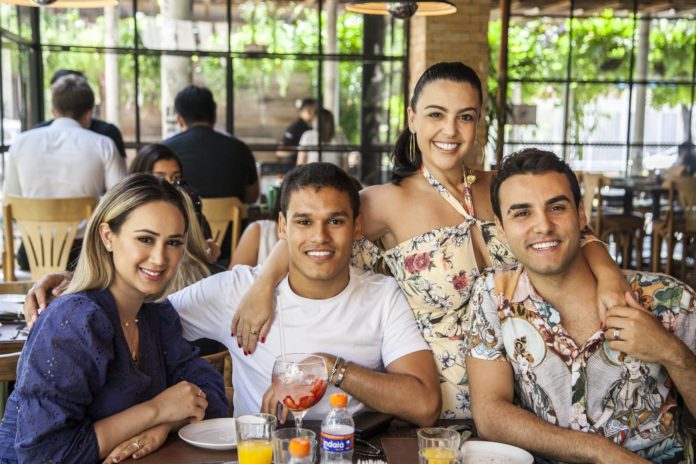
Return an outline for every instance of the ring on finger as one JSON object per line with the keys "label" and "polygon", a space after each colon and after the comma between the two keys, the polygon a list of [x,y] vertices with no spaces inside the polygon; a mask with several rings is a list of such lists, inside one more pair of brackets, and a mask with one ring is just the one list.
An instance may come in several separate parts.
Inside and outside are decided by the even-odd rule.
{"label": "ring on finger", "polygon": [[203,393],[201,388],[199,388],[199,391],[197,395],[199,398],[202,394]]}
{"label": "ring on finger", "polygon": [[132,446],[133,444],[136,448],[136,451],[140,450],[142,447],[142,445],[137,440],[133,442],[132,441]]}
{"label": "ring on finger", "polygon": [[259,333],[259,332],[254,330],[250,330],[249,334],[250,333],[252,335],[253,335],[257,336]]}
{"label": "ring on finger", "polygon": [[616,328],[613,331],[613,339],[615,340],[619,340],[620,338],[620,329]]}

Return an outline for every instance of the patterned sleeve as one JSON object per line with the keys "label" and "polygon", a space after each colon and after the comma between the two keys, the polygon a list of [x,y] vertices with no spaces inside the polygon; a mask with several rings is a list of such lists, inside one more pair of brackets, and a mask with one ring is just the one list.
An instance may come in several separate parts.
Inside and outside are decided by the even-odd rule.
{"label": "patterned sleeve", "polygon": [[690,287],[683,285],[683,292],[680,301],[680,312],[676,322],[674,334],[690,349],[692,353],[696,354],[696,296]]}
{"label": "patterned sleeve", "polygon": [[498,306],[494,293],[494,272],[488,271],[477,278],[474,284],[472,297],[469,302],[470,320],[470,328],[467,343],[467,355],[478,359],[507,361],[502,336],[500,322],[498,316]]}
{"label": "patterned sleeve", "polygon": [[371,271],[391,276],[392,274],[386,264],[383,254],[383,249],[376,244],[364,238],[354,241],[352,253],[351,265],[356,268],[363,271]]}
{"label": "patterned sleeve", "polygon": [[99,457],[97,438],[87,412],[96,392],[106,383],[109,363],[113,358],[113,327],[104,310],[92,301],[82,295],[68,295],[55,301],[36,323],[24,348],[18,367],[18,378],[14,394],[20,407],[17,413],[17,431],[15,447],[20,462],[95,462]]}
{"label": "patterned sleeve", "polygon": [[178,315],[172,305],[168,302],[162,303],[162,307],[159,311],[159,318],[161,322],[162,349],[164,353],[167,370],[167,379],[169,387],[185,380],[198,386],[205,392],[208,403],[205,419],[224,417],[227,411],[227,402],[225,394],[223,379],[206,360],[200,358],[197,351],[183,338],[181,322]]}

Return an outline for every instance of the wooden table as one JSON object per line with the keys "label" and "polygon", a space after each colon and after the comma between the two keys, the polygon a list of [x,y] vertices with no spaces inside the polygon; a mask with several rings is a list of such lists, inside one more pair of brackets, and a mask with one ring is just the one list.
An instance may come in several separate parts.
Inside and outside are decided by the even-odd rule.
{"label": "wooden table", "polygon": [[[210,464],[237,463],[237,450],[216,451],[195,447],[184,442],[176,434],[172,434],[161,448],[155,452],[134,462],[153,464],[160,463],[177,464]],[[371,444],[384,449],[389,463],[402,464],[418,464],[418,447],[416,435],[417,427],[400,421],[394,420],[388,430],[368,439]],[[460,424],[471,425],[471,421],[461,420],[452,421],[446,420],[439,420],[436,426],[448,426]],[[318,432],[320,425],[320,421],[304,421],[304,426]],[[370,459],[355,452],[353,456],[353,462],[362,459]],[[381,459],[387,460],[382,455]]]}

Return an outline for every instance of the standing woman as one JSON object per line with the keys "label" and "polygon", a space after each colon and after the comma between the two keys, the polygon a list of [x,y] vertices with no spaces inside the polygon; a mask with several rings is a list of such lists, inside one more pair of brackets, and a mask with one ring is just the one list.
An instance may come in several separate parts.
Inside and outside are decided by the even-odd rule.
{"label": "standing woman", "polygon": [[182,195],[167,182],[150,175],[141,174],[128,177],[109,190],[97,207],[86,231],[85,240],[74,277],[64,295],[56,299],[33,327],[20,358],[16,386],[8,401],[0,432],[0,462],[94,462],[98,460],[113,462],[144,456],[159,448],[170,432],[190,421],[224,416],[227,407],[222,378],[184,341],[178,316],[169,302],[153,303],[169,292],[168,285],[176,274],[183,255],[189,221]]}
{"label": "standing woman", "polygon": [[[408,109],[408,127],[397,140],[393,156],[392,183],[368,187],[360,192],[364,239],[355,245],[354,264],[370,270],[384,270],[394,276],[408,300],[423,335],[432,350],[440,372],[443,406],[441,418],[471,418],[468,379],[464,362],[469,321],[467,308],[474,280],[483,268],[516,262],[507,245],[497,236],[490,197],[490,183],[494,172],[474,171],[464,166],[473,162],[476,132],[482,109],[482,86],[474,70],[460,62],[442,62],[429,67],[416,83]],[[286,246],[276,246],[259,277],[238,309],[232,323],[232,331],[247,351],[252,352],[258,338],[267,336],[272,308],[272,290],[287,271]],[[601,243],[588,240],[583,250],[599,283],[600,300],[609,307],[621,301],[627,288],[624,277]]]}

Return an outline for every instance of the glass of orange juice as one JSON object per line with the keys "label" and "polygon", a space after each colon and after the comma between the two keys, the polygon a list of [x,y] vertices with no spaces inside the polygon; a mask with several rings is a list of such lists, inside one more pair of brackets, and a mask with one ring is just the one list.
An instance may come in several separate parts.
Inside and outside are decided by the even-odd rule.
{"label": "glass of orange juice", "polygon": [[460,442],[460,435],[457,431],[445,428],[435,427],[419,429],[417,433],[419,446],[419,464],[454,464],[458,462],[458,458]]}
{"label": "glass of orange juice", "polygon": [[235,421],[236,423],[237,451],[239,464],[272,464],[273,448],[272,439],[272,435],[275,430],[277,420],[275,416],[267,414],[258,414],[256,415],[245,415],[237,417]]}

